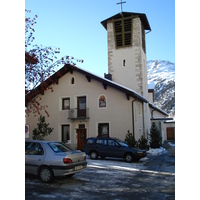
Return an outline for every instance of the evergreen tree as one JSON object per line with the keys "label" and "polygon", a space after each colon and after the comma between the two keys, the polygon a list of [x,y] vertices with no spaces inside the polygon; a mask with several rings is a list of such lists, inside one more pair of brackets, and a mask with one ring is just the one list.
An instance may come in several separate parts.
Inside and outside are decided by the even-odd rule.
{"label": "evergreen tree", "polygon": [[150,147],[153,148],[159,148],[162,144],[162,138],[160,132],[157,127],[155,123],[156,122],[153,122],[150,130]]}
{"label": "evergreen tree", "polygon": [[125,138],[125,141],[130,147],[134,147],[138,144],[137,143],[132,133],[128,130]]}
{"label": "evergreen tree", "polygon": [[48,135],[50,135],[50,134],[53,130],[53,128],[50,128],[48,127],[49,125],[50,124],[45,122],[45,117],[41,115],[40,116],[38,119],[39,123],[37,123],[37,129],[36,127],[33,131],[33,136],[31,137],[35,140],[44,140],[44,137]]}
{"label": "evergreen tree", "polygon": [[148,142],[146,138],[142,135],[140,139],[138,141],[138,147],[141,149],[149,150],[149,145],[146,143]]}

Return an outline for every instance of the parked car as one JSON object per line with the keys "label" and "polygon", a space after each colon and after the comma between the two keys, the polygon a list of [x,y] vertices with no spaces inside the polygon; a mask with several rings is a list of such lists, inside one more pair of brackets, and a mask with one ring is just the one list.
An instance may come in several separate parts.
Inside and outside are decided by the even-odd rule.
{"label": "parked car", "polygon": [[126,160],[128,162],[139,161],[141,158],[146,157],[147,153],[145,150],[140,149],[136,148],[132,148],[128,146],[128,144],[117,138],[104,138],[97,137],[95,138],[87,138],[82,150],[83,151],[88,155],[90,155],[90,158],[93,159],[97,159],[99,155],[102,158],[109,157],[122,158]]}
{"label": "parked car", "polygon": [[78,150],[73,151],[72,149],[63,143],[59,142],[52,141],[34,140],[29,140],[25,141],[25,173],[29,173],[31,174],[38,175],[40,179],[44,182],[51,182],[55,176],[64,176],[68,175],[70,176],[85,169],[87,165],[86,157],[85,153]]}

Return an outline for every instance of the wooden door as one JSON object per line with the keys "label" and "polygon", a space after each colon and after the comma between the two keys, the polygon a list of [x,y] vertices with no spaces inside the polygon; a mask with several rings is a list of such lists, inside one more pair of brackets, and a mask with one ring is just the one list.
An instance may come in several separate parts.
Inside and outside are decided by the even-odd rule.
{"label": "wooden door", "polygon": [[173,127],[167,127],[167,140],[175,140],[175,128]]}
{"label": "wooden door", "polygon": [[86,129],[78,129],[77,132],[77,149],[80,150],[82,149],[87,137]]}

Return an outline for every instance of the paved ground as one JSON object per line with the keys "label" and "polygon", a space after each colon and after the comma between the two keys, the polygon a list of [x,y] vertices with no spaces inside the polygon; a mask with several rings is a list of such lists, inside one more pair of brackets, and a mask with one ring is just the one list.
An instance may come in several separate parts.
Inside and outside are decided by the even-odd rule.
{"label": "paved ground", "polygon": [[73,200],[78,199],[98,200],[99,199],[113,199],[117,200],[122,199],[150,199],[168,200],[175,199],[175,158],[168,156],[167,150],[165,153],[157,156],[152,156],[148,155],[147,158],[143,159],[136,163],[127,163],[119,159],[107,159],[103,160],[99,159],[94,161],[88,158],[88,167],[83,171],[74,175],[72,178],[57,178],[50,184],[43,183],[36,177],[26,176],[25,181],[25,195],[26,199],[58,199],[60,200],[69,199]]}

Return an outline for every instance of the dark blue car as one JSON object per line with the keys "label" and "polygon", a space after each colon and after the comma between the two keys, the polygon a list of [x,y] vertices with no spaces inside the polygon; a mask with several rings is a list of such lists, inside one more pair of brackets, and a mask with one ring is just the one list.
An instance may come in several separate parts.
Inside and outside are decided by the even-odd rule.
{"label": "dark blue car", "polygon": [[146,157],[147,154],[145,150],[134,148],[129,147],[126,143],[119,139],[115,138],[101,138],[98,137],[94,138],[87,138],[82,150],[83,151],[88,155],[90,155],[90,158],[93,159],[97,159],[99,155],[102,158],[109,157],[122,158],[126,160],[128,162],[139,161],[141,158]]}

